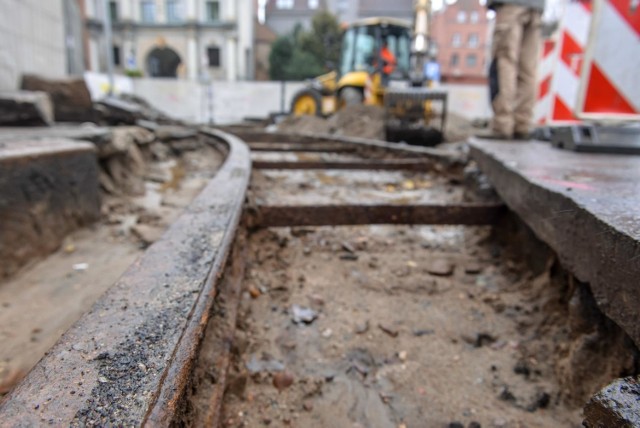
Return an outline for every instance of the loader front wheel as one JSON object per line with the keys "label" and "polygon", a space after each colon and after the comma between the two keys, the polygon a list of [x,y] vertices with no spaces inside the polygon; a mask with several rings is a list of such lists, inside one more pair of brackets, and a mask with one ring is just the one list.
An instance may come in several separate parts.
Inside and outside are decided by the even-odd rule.
{"label": "loader front wheel", "polygon": [[352,105],[358,105],[363,103],[364,96],[362,90],[355,87],[344,87],[340,92],[340,99],[344,106]]}
{"label": "loader front wheel", "polygon": [[318,116],[322,116],[321,101],[321,95],[316,91],[312,89],[306,89],[297,93],[294,98],[291,105],[291,111],[293,115],[298,116],[307,115]]}

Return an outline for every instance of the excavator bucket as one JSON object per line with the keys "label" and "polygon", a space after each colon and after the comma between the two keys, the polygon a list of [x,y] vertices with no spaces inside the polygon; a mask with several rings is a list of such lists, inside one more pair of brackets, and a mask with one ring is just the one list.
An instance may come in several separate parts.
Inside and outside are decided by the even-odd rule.
{"label": "excavator bucket", "polygon": [[447,92],[440,90],[421,87],[412,87],[408,88],[388,88],[384,95],[385,120],[386,140],[394,142],[404,142],[415,145],[432,146],[440,144],[443,140],[446,121],[447,101]]}

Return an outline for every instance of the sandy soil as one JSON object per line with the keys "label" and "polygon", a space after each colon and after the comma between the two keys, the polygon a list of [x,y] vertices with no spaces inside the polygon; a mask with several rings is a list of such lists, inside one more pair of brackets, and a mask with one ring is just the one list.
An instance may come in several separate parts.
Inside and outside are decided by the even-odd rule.
{"label": "sandy soil", "polygon": [[[225,401],[224,416],[225,426],[368,427],[444,427],[448,426],[531,427],[580,427],[580,409],[565,406],[560,399],[561,392],[554,379],[550,355],[539,349],[543,341],[548,353],[563,336],[559,328],[542,338],[536,331],[547,316],[540,308],[554,297],[538,292],[549,285],[548,274],[533,279],[523,268],[504,258],[498,246],[487,242],[488,228],[438,227],[397,227],[379,226],[306,229],[275,229],[258,232],[251,239],[249,264],[239,330],[243,353],[237,357]],[[294,322],[297,309],[311,309],[310,322]],[[290,374],[293,385],[280,391],[273,384],[282,385]]]}
{"label": "sandy soil", "polygon": [[[249,254],[237,333],[238,351],[231,369],[224,405],[223,423],[233,427],[285,426],[308,427],[575,427],[581,425],[581,404],[568,404],[555,372],[559,346],[567,342],[565,289],[551,285],[551,268],[538,277],[507,256],[506,250],[495,242],[489,227],[410,227],[370,226],[360,227],[272,229],[255,232],[249,239]],[[398,203],[461,202],[464,189],[433,173],[341,171],[260,171],[253,174],[251,193],[257,203],[275,205],[334,203]]]}
{"label": "sandy soil", "polygon": [[121,275],[150,244],[156,240],[209,181],[222,161],[221,155],[209,146],[201,145],[198,150],[187,151],[169,161],[148,163],[147,174],[165,173],[166,181],[161,182],[156,178],[144,182],[146,189],[145,196],[137,197],[105,195],[103,199],[103,220],[92,227],[75,233],[68,237],[60,250],[43,260],[32,262],[12,278],[0,284],[0,385],[0,396],[5,393],[26,374],[58,339]]}

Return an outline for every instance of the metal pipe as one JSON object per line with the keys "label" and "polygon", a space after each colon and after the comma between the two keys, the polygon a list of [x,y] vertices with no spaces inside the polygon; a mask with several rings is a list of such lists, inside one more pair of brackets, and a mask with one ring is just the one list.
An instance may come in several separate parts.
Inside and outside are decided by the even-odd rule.
{"label": "metal pipe", "polygon": [[413,49],[414,53],[427,54],[428,50],[429,26],[428,18],[430,11],[430,2],[427,0],[416,0],[415,10],[414,39]]}

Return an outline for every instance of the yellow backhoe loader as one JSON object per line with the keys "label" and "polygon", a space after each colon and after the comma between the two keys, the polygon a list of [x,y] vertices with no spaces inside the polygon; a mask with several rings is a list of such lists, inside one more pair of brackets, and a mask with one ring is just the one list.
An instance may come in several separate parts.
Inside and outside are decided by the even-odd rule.
{"label": "yellow backhoe loader", "polygon": [[[341,59],[336,70],[313,79],[306,88],[298,92],[292,100],[291,111],[293,115],[308,115],[329,116],[346,105],[362,103],[384,107],[386,137],[388,141],[404,141],[417,144],[432,145],[441,143],[445,124],[447,92],[430,88],[424,76],[423,67],[429,53],[429,32],[430,0],[417,0],[413,27],[403,21],[391,18],[371,18],[357,21],[348,26],[343,36]],[[380,55],[384,43],[397,59],[393,72],[387,77],[383,72],[384,62]]]}

